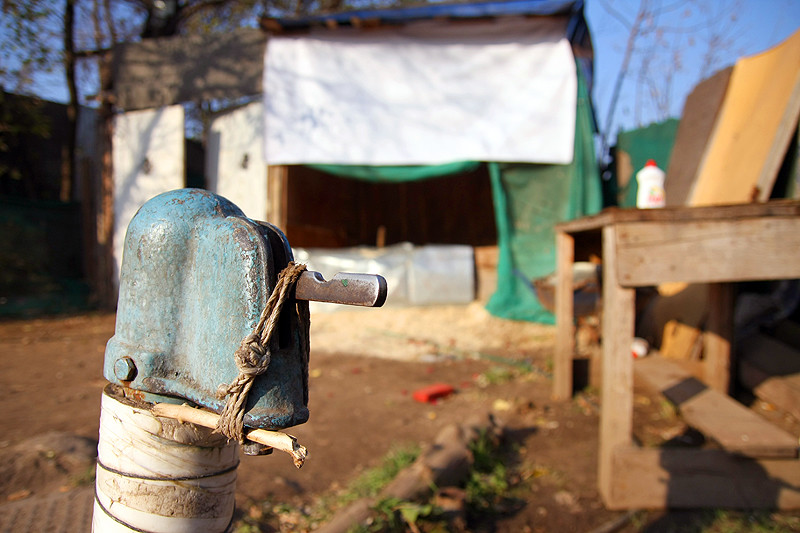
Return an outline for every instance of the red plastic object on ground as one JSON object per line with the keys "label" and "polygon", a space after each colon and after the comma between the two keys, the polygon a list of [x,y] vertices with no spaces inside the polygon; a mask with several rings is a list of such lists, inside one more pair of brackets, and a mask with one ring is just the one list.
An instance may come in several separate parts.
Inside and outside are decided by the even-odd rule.
{"label": "red plastic object on ground", "polygon": [[451,395],[455,390],[452,386],[442,383],[437,383],[414,391],[412,397],[417,401],[423,403],[434,403],[439,399]]}

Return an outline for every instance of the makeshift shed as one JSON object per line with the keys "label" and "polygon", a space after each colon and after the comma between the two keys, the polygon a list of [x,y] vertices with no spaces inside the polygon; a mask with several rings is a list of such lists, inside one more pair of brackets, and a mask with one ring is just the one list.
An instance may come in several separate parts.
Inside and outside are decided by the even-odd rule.
{"label": "makeshift shed", "polygon": [[[292,246],[325,248],[398,243],[498,246],[498,287],[488,306],[492,313],[509,318],[549,321],[553,318],[537,303],[530,280],[552,273],[555,267],[553,225],[601,209],[601,194],[592,141],[594,128],[590,97],[592,50],[581,1],[525,0],[340,13],[318,17],[263,20],[262,25],[268,32],[261,90],[264,98],[213,121],[207,147],[207,186],[243,206],[250,217],[267,219],[285,230]],[[119,67],[118,102],[124,102],[140,82]],[[149,91],[162,106],[182,93],[151,87],[166,76],[155,76]],[[130,99],[131,107],[141,107],[142,95]],[[129,49],[128,64],[136,59]]]}

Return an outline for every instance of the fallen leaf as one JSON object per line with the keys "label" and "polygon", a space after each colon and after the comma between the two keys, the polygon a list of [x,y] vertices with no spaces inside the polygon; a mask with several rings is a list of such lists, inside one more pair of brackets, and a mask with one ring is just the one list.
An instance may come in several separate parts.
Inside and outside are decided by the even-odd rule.
{"label": "fallen leaf", "polygon": [[497,399],[493,402],[492,409],[498,411],[507,411],[511,409],[511,403],[506,400],[502,399]]}
{"label": "fallen leaf", "polygon": [[8,501],[17,501],[22,500],[30,496],[33,493],[27,489],[23,489],[14,492],[8,495],[7,498]]}

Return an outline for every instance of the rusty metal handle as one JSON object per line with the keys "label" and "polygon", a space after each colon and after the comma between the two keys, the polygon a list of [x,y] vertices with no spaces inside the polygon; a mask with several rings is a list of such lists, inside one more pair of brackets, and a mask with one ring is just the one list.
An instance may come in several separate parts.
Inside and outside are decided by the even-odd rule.
{"label": "rusty metal handle", "polygon": [[338,273],[327,282],[321,273],[312,271],[306,271],[298,278],[295,295],[296,299],[370,307],[380,307],[385,303],[387,292],[387,281],[380,275],[357,273]]}

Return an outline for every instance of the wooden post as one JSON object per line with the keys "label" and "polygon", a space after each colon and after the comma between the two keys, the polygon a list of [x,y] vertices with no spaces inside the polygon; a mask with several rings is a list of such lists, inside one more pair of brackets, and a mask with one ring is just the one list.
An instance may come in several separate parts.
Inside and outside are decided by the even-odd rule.
{"label": "wooden post", "polygon": [[67,127],[61,153],[62,158],[61,169],[60,200],[64,202],[72,201],[76,170],[76,147],[78,104],[77,88],[75,79],[76,63],[74,43],[74,22],[75,0],[67,0],[65,4],[64,19],[64,67],[69,95],[69,100],[66,107]]}
{"label": "wooden post", "polygon": [[288,214],[288,192],[287,188],[288,182],[288,168],[284,165],[267,166],[267,221],[274,225],[286,233]]}
{"label": "wooden post", "polygon": [[731,378],[731,342],[733,335],[733,289],[730,283],[714,283],[709,285],[709,316],[703,337],[705,361],[703,371],[706,384],[712,389],[725,394],[729,393]]}
{"label": "wooden post", "polygon": [[99,51],[98,71],[100,79],[100,96],[98,141],[100,156],[99,182],[97,187],[96,254],[97,267],[95,271],[96,277],[92,283],[99,305],[103,309],[114,310],[117,304],[117,292],[114,282],[116,273],[113,256],[114,214],[114,177],[113,154],[114,114],[114,92],[113,57],[110,50]]}
{"label": "wooden post", "polygon": [[552,396],[553,400],[565,400],[571,398],[573,383],[572,362],[574,349],[573,300],[573,278],[572,274],[574,258],[574,238],[570,235],[563,231],[556,231],[556,257],[557,261],[555,296],[556,323],[557,327],[553,369],[553,387]]}
{"label": "wooden post", "polygon": [[633,361],[631,346],[634,334],[634,312],[635,296],[634,289],[621,287],[618,276],[617,231],[616,225],[605,225],[603,229],[603,304],[604,308],[602,329],[603,333],[602,378],[599,442],[598,484],[601,496],[607,504],[613,503],[615,497],[613,463],[615,449],[631,445],[633,406]]}
{"label": "wooden post", "polygon": [[114,117],[111,103],[103,101],[100,108],[100,118],[101,124],[100,139],[101,161],[97,231],[98,258],[97,281],[96,289],[101,307],[105,309],[114,309],[117,302],[117,294],[114,286],[115,268],[113,257],[114,212],[114,196],[113,159],[112,155],[113,145]]}
{"label": "wooden post", "polygon": [[98,215],[97,207],[98,187],[96,172],[90,157],[83,157],[78,160],[77,167],[80,173],[80,195],[83,249],[83,263],[84,274],[91,287],[90,301],[96,304],[99,300],[98,283],[98,268],[100,264],[98,257],[97,223]]}
{"label": "wooden post", "polygon": [[[589,348],[589,386],[599,391],[602,387],[602,343],[593,343]],[[601,325],[603,319],[601,311],[598,311],[598,316]]]}

